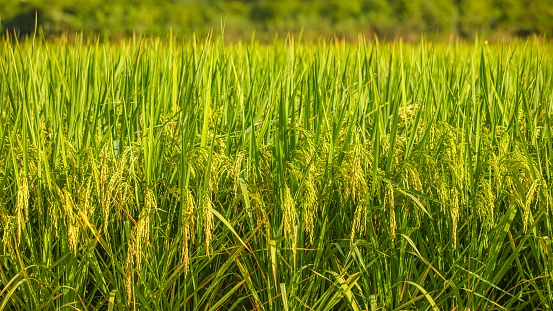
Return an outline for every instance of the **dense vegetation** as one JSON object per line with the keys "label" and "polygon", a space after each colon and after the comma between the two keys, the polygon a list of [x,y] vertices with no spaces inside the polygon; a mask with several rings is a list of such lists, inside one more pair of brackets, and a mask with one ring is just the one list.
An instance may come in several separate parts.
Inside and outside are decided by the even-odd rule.
{"label": "dense vegetation", "polygon": [[551,223],[553,143],[551,120],[553,109],[553,62],[550,44],[533,40],[505,45],[491,45],[486,42],[439,44],[424,42],[416,44],[366,42],[361,36],[357,45],[322,41],[314,45],[289,41],[260,47],[257,43],[226,45],[220,40],[184,42],[134,39],[111,44],[92,41],[2,41],[0,60],[0,309],[21,310],[60,309],[223,310],[364,310],[395,309],[434,310],[551,309],[553,305],[553,252]]}
{"label": "dense vegetation", "polygon": [[476,32],[501,38],[549,33],[553,30],[553,2],[548,0],[331,0],[180,0],[168,1],[146,0],[78,0],[29,0],[25,1],[0,1],[1,30],[12,32],[15,27],[22,34],[33,33],[37,16],[39,25],[47,35],[65,32],[85,31],[86,33],[101,34],[117,37],[131,35],[136,32],[145,34],[164,35],[171,29],[177,33],[189,34],[193,32],[205,34],[214,29],[219,29],[222,19],[227,29],[226,39],[250,39],[254,29],[258,39],[272,40],[275,33],[304,32],[304,37],[315,38],[321,35],[332,35],[345,36],[354,40],[357,32],[361,31],[370,36],[374,33],[383,38],[401,37],[417,40],[421,33],[427,33],[432,36],[446,36],[450,34],[471,39]]}

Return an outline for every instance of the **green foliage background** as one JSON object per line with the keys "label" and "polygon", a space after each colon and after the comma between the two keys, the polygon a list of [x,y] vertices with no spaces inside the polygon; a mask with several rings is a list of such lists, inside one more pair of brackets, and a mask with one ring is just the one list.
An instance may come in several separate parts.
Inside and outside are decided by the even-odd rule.
{"label": "green foliage background", "polygon": [[401,36],[407,39],[416,38],[422,33],[436,34],[440,36],[453,34],[461,37],[472,38],[476,32],[501,37],[525,36],[550,32],[553,28],[553,1],[543,0],[354,0],[347,1],[333,0],[175,0],[167,1],[145,0],[93,0],[83,1],[32,0],[28,1],[0,1],[1,31],[17,29],[18,34],[29,34],[34,31],[36,16],[39,25],[47,35],[55,35],[64,32],[82,31],[86,33],[108,35],[112,37],[122,37],[138,33],[150,35],[162,35],[170,31],[187,34],[193,33],[204,34],[214,28],[219,29],[223,20],[227,31],[226,39],[249,39],[254,29],[258,38],[272,38],[276,32],[304,32],[304,37],[315,38],[322,35],[356,36],[357,31],[389,38]]}

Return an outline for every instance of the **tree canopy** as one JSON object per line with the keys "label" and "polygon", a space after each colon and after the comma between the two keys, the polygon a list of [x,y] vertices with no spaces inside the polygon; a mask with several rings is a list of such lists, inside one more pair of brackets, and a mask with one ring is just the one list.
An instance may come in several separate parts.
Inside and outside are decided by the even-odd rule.
{"label": "tree canopy", "polygon": [[165,1],[151,0],[76,0],[28,0],[24,1],[0,1],[0,31],[23,35],[32,33],[37,25],[47,35],[78,31],[87,34],[99,34],[114,37],[122,37],[138,33],[149,35],[162,35],[171,30],[178,33],[206,33],[224,24],[228,36],[247,39],[254,30],[258,36],[271,36],[278,32],[302,32],[307,36],[329,35],[354,36],[359,32],[374,34],[388,38],[398,37],[414,38],[423,33],[442,36],[453,35],[469,38],[478,33],[507,37],[541,34],[553,31],[553,1],[547,0],[330,0],[172,0]]}

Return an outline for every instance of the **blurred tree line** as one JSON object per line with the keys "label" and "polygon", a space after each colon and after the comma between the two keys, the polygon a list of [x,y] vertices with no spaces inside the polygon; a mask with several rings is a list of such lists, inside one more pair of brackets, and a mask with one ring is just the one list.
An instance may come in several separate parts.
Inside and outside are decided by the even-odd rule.
{"label": "blurred tree line", "polygon": [[139,33],[149,35],[162,35],[171,30],[175,33],[191,33],[204,34],[213,29],[218,30],[224,22],[227,38],[248,39],[255,29],[256,37],[272,37],[277,32],[303,32],[304,37],[326,35],[334,35],[355,37],[358,32],[389,38],[401,36],[407,39],[416,39],[423,33],[438,36],[453,35],[470,39],[476,33],[506,37],[522,36],[549,33],[553,30],[553,0],[277,0],[109,0],[0,0],[0,30],[4,33],[30,34],[34,32],[36,22],[46,35],[55,35],[80,31],[86,34],[99,34],[114,37],[121,37]]}

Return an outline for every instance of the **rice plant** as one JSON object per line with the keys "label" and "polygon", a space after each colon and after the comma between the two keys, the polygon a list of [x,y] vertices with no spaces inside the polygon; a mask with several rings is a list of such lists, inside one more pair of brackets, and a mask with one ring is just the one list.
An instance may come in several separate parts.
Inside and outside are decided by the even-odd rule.
{"label": "rice plant", "polygon": [[265,46],[256,42],[225,44],[223,38],[156,39],[136,38],[114,43],[88,39],[2,39],[0,61],[0,309],[157,310],[432,310],[553,309],[553,252],[551,237],[553,139],[550,120],[553,112],[553,59],[550,42],[536,39],[509,43],[461,42],[382,43],[360,37],[356,45],[336,40],[305,44],[290,37]]}

